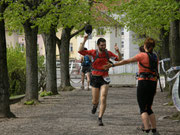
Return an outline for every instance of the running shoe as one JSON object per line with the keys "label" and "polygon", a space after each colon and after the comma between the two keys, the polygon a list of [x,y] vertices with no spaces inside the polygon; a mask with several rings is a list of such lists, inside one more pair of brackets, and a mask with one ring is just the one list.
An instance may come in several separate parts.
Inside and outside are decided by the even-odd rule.
{"label": "running shoe", "polygon": [[145,131],[143,123],[140,127],[137,127],[138,132],[139,131],[143,131],[144,132]]}
{"label": "running shoe", "polygon": [[103,121],[102,123],[102,118],[98,118],[98,125],[100,126],[104,126]]}
{"label": "running shoe", "polygon": [[92,112],[92,114],[95,114],[97,110],[97,105],[93,105]]}

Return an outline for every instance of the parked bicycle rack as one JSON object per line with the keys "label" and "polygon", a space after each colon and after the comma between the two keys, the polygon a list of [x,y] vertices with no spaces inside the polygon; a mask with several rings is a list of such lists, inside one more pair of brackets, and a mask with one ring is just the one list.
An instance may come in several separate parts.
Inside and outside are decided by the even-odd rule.
{"label": "parked bicycle rack", "polygon": [[[180,79],[179,81],[180,75],[180,66],[171,67],[171,68],[166,71],[165,70],[164,66],[164,62],[169,61],[170,61],[170,58],[165,58],[167,59],[164,59],[160,61],[162,67],[163,73],[164,71],[167,76],[167,81],[170,82],[175,79],[176,79],[176,80],[173,86],[172,91],[172,99],[174,104],[178,111],[180,111],[180,87],[179,83],[180,85]],[[178,71],[174,77],[170,78],[169,75],[172,71],[176,71],[174,70]]]}

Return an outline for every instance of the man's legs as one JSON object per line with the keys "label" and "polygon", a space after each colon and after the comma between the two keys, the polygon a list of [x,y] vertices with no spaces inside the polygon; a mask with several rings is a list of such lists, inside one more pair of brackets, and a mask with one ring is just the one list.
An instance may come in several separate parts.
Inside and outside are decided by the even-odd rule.
{"label": "man's legs", "polygon": [[[99,102],[99,98],[100,90],[99,88],[92,87],[92,102],[93,106],[97,108]],[[93,113],[92,111],[93,115],[95,112]]]}
{"label": "man's legs", "polygon": [[103,126],[104,125],[102,121],[102,117],[105,111],[106,107],[106,102],[108,91],[109,85],[102,85],[100,89],[100,93],[101,91],[100,96],[100,101],[101,99],[100,105],[100,109],[98,118],[98,122],[99,126]]}
{"label": "man's legs", "polygon": [[101,91],[100,96],[100,101],[101,99],[100,106],[99,117],[102,117],[105,111],[106,107],[106,102],[108,91],[109,86],[107,83],[106,85],[102,85],[100,89],[100,93]]}
{"label": "man's legs", "polygon": [[87,72],[87,89],[89,90],[90,78],[90,72]]}
{"label": "man's legs", "polygon": [[81,88],[84,89],[84,83],[85,73],[82,72],[81,77],[82,84]]}

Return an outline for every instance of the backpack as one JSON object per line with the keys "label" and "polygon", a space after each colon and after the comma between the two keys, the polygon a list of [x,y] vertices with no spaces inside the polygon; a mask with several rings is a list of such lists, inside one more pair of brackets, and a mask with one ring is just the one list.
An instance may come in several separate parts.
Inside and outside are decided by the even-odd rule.
{"label": "backpack", "polygon": [[82,63],[82,66],[90,66],[91,65],[91,61],[89,57],[90,56],[85,55],[87,56],[84,56],[84,59]]}
{"label": "backpack", "polygon": [[[94,60],[92,64],[96,61],[97,58],[105,58],[103,57],[99,57],[99,53],[97,49],[96,51],[96,58],[95,56]],[[110,69],[105,70],[101,69],[103,70],[99,69],[94,69],[92,66],[92,71],[100,71],[105,72],[109,70]],[[113,62],[109,61],[109,55],[107,49],[105,49],[106,57],[111,64]]]}
{"label": "backpack", "polygon": [[139,63],[142,67],[147,68],[153,72],[155,72],[157,76],[158,72],[158,59],[156,55],[157,54],[146,52],[149,58],[149,67],[144,66],[142,63]]}

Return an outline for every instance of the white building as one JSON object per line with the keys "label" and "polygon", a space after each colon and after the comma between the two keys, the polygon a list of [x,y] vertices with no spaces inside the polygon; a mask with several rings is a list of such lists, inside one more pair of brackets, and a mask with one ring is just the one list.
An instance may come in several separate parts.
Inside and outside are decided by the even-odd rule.
{"label": "white building", "polygon": [[123,54],[124,54],[124,59],[127,59],[132,57],[136,55],[139,51],[139,46],[136,44],[134,44],[134,38],[135,40],[134,36],[133,38],[134,34],[132,31],[127,31],[127,29],[122,28],[121,30],[122,40],[121,42]]}
{"label": "white building", "polygon": [[[106,39],[106,48],[111,51],[115,53],[116,53],[114,49],[114,45],[117,44],[121,51],[121,37],[120,32],[121,34],[121,29],[118,27],[111,27],[111,29],[109,30],[105,29],[107,28],[101,27],[103,28],[94,29],[91,35],[87,41],[85,45],[86,48],[88,48],[88,50],[95,49],[97,49],[97,40],[102,37]],[[77,42],[78,46],[83,42],[83,36],[78,36],[77,38]],[[80,58],[80,55],[79,56]]]}
{"label": "white building", "polygon": [[[128,59],[128,58],[132,57],[138,53],[138,45],[134,44],[133,41],[133,34],[135,34],[131,31],[128,31],[122,27],[111,27],[111,29],[104,32],[107,29],[103,28],[100,28],[96,30],[95,31],[94,29],[92,34],[84,46],[89,49],[88,50],[92,49],[96,49],[97,47],[97,40],[101,37],[106,39],[106,45],[107,49],[115,53],[114,46],[116,44],[117,44],[124,59]],[[82,35],[77,37],[77,42],[78,46],[82,43],[83,39]]]}

